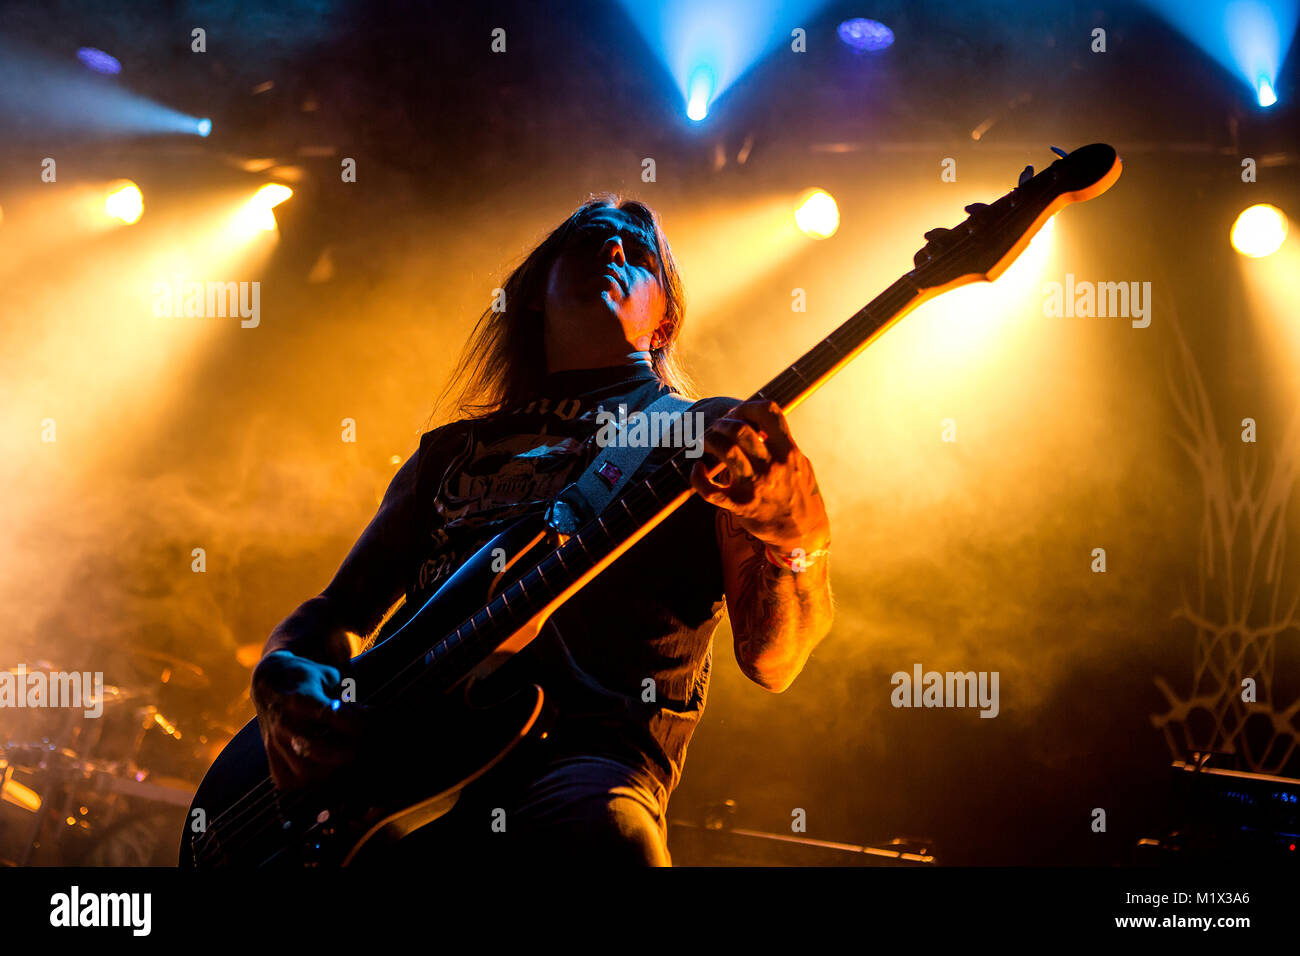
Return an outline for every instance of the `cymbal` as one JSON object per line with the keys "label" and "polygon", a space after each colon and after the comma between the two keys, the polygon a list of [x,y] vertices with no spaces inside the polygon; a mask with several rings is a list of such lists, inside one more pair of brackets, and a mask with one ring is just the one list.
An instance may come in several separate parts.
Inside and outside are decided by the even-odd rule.
{"label": "cymbal", "polygon": [[100,700],[107,706],[124,702],[131,699],[148,695],[152,690],[145,686],[121,686],[104,684],[101,690],[101,694],[98,698],[92,693],[86,697],[86,706],[92,706]]}
{"label": "cymbal", "polygon": [[148,673],[151,683],[161,683],[188,689],[201,689],[210,686],[210,680],[201,666],[191,661],[173,654],[103,636],[82,639],[84,644],[89,644],[111,651],[114,656],[124,655],[131,660],[131,666],[139,678]]}
{"label": "cymbal", "polygon": [[201,666],[171,654],[143,648],[128,646],[120,649],[130,655],[162,665],[161,682],[189,689],[205,688],[211,683]]}
{"label": "cymbal", "polygon": [[51,661],[43,659],[39,659],[28,662],[20,662],[9,667],[1,669],[3,672],[17,674],[21,668],[25,673],[42,672],[66,672],[70,669],[60,667]]}
{"label": "cymbal", "polygon": [[[146,685],[117,685],[103,684],[100,689],[100,694],[96,695],[92,687],[85,688],[84,706],[90,707],[101,701],[106,707],[148,694],[152,690]],[[29,663],[20,663],[7,668],[0,669],[0,673],[25,674],[77,673],[60,667],[47,660],[37,660]]]}

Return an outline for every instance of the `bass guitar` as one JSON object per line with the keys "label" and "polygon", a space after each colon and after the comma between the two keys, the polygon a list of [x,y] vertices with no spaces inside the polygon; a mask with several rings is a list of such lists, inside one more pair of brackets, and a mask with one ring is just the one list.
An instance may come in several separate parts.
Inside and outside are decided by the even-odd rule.
{"label": "bass guitar", "polygon": [[[624,490],[598,517],[570,535],[559,534],[540,516],[522,519],[485,544],[396,632],[350,663],[358,696],[392,728],[355,764],[338,770],[323,784],[285,792],[273,786],[257,720],[250,721],[222,751],[197,790],[182,839],[182,867],[348,865],[382,856],[384,848],[448,813],[463,790],[545,726],[545,693],[536,684],[486,706],[469,692],[485,676],[536,638],[550,615],[688,499],[693,462],[681,448],[648,478]],[[954,228],[932,230],[908,272],[754,394],[754,399],[774,401],[788,414],[909,311],[948,290],[969,283],[994,280],[1008,268],[1048,219],[1067,205],[1099,196],[1119,178],[1122,164],[1111,146],[1095,143],[1064,154],[1036,176],[1028,166],[1014,189],[993,203],[967,206],[968,218]],[[502,552],[510,558],[503,571],[497,558]]]}

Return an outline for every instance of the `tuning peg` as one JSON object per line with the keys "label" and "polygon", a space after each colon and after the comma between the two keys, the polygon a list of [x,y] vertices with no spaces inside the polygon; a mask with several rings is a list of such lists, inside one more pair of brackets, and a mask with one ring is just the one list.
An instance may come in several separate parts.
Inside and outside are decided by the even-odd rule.
{"label": "tuning peg", "polygon": [[988,208],[988,204],[976,202],[964,207],[965,212],[970,215],[974,215],[979,213]]}
{"label": "tuning peg", "polygon": [[1022,185],[1029,181],[1033,177],[1034,173],[1033,166],[1028,164],[1019,176],[1018,185]]}
{"label": "tuning peg", "polygon": [[952,235],[953,230],[941,227],[939,227],[929,231],[924,234],[924,238],[929,242],[937,244],[941,243],[947,239]]}
{"label": "tuning peg", "polygon": [[1057,155],[1062,158],[1066,158],[1068,155],[1068,153],[1060,148],[1055,146],[1051,146],[1050,149]]}

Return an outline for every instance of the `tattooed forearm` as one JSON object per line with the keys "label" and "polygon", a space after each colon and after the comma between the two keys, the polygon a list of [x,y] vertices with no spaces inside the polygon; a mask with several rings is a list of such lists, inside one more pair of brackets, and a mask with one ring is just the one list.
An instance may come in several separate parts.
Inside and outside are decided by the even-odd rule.
{"label": "tattooed forearm", "polygon": [[731,609],[737,661],[748,677],[770,690],[785,690],[802,669],[812,651],[829,630],[834,615],[827,556],[819,557],[805,570],[797,572],[779,567],[766,557],[763,543],[740,528],[730,514],[723,513],[723,534],[732,544],[743,538],[748,551],[740,567],[740,579],[735,604]]}

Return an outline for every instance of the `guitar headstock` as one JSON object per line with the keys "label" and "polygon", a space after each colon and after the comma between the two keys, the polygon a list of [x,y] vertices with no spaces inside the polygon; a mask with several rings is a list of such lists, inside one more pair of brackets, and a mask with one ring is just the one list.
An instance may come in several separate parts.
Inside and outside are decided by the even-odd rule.
{"label": "guitar headstock", "polygon": [[1036,175],[1027,167],[1018,186],[992,204],[976,203],[966,207],[969,217],[953,229],[936,229],[924,234],[928,244],[914,255],[915,268],[910,275],[919,288],[941,290],[976,281],[993,281],[1010,266],[1045,222],[1064,206],[1100,195],[1118,179],[1122,166],[1114,148],[1105,144],[1091,144],[1065,154],[1056,149],[1060,158]]}

